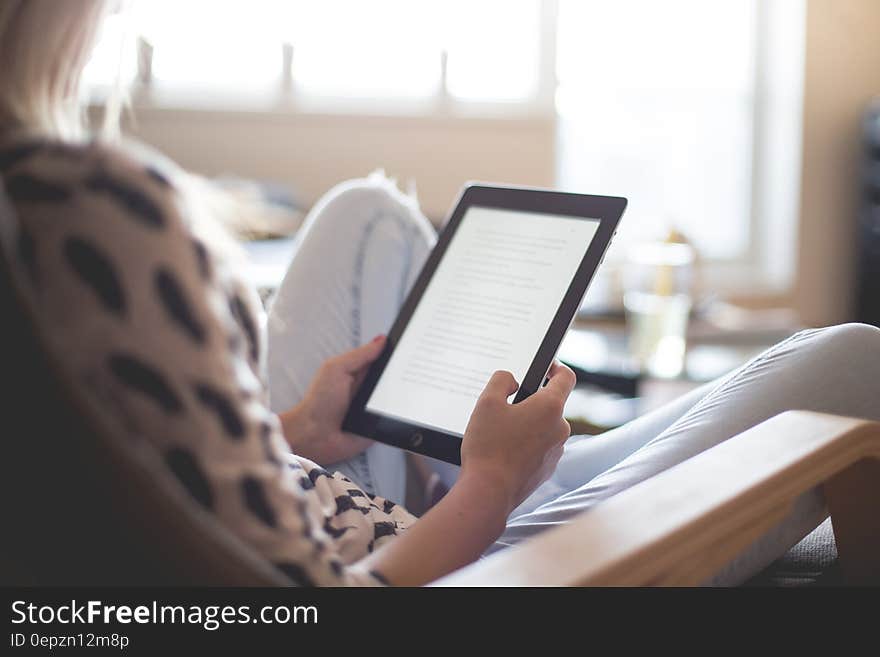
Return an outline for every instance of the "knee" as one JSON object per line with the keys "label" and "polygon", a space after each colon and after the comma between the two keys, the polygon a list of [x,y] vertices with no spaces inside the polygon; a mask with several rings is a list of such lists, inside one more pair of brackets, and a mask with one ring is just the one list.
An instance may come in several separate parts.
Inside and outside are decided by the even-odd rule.
{"label": "knee", "polygon": [[880,328],[860,323],[846,323],[823,328],[804,331],[793,337],[793,353],[811,356],[806,359],[822,368],[832,369],[844,367],[854,371],[873,373],[880,372]]}
{"label": "knee", "polygon": [[360,231],[369,224],[378,222],[389,223],[397,226],[402,231],[424,232],[429,235],[434,229],[420,210],[416,199],[400,191],[392,180],[377,172],[365,178],[348,180],[338,184],[325,193],[314,206],[307,221],[310,230],[322,230],[330,231],[338,238],[350,231]]}
{"label": "knee", "polygon": [[880,328],[871,325],[860,323],[845,323],[816,330],[817,337],[837,349],[848,354],[863,354],[867,356],[875,354],[880,355]]}

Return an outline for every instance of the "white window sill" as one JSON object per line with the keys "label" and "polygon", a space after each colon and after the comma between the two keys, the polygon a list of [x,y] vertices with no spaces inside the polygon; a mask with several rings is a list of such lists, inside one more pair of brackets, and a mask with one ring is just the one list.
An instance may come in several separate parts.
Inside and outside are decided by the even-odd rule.
{"label": "white window sill", "polygon": [[[306,115],[369,118],[381,117],[432,120],[488,120],[504,122],[527,121],[556,122],[556,113],[553,103],[534,100],[488,102],[463,100],[441,94],[422,97],[351,98],[319,95],[284,89],[274,84],[233,90],[214,87],[156,84],[148,87],[135,87],[129,93],[129,105],[136,113],[187,112],[209,113],[220,116],[239,113],[282,116]],[[90,107],[101,107],[112,92],[105,87],[93,89],[90,98]]]}

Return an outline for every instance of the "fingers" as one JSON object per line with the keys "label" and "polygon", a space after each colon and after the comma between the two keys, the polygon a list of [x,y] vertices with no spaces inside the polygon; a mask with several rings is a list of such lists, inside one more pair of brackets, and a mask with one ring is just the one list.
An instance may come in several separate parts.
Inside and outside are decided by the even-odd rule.
{"label": "fingers", "polygon": [[363,367],[363,368],[353,373],[352,393],[359,389],[365,379],[368,372],[368,367]]}
{"label": "fingers", "polygon": [[570,395],[576,383],[576,376],[572,370],[566,366],[554,360],[548,373],[548,382],[546,386],[539,391],[558,397],[564,403]]}
{"label": "fingers", "polygon": [[548,372],[548,383],[520,404],[528,408],[534,408],[539,412],[549,416],[561,417],[563,413],[565,404],[576,382],[576,376],[571,370],[555,360]]}
{"label": "fingers", "polygon": [[559,461],[563,455],[566,442],[570,436],[570,424],[564,419],[560,418],[556,430],[549,434],[547,438],[551,438],[550,447],[547,452],[545,458],[547,462],[552,463],[554,467]]}
{"label": "fingers", "polygon": [[500,370],[493,373],[480,396],[486,398],[495,398],[499,397],[505,400],[512,394],[516,392],[519,386],[512,374],[507,371]]}
{"label": "fingers", "polygon": [[551,364],[547,374],[548,379],[553,377],[558,372],[561,367],[565,367],[556,359],[554,359]]}
{"label": "fingers", "polygon": [[560,423],[559,432],[559,436],[560,444],[563,444],[571,435],[571,426],[569,422],[564,418],[562,418]]}
{"label": "fingers", "polygon": [[386,342],[386,337],[383,335],[379,335],[369,342],[352,350],[343,353],[331,359],[332,363],[339,366],[343,370],[348,373],[354,373],[371,363],[381,354]]}

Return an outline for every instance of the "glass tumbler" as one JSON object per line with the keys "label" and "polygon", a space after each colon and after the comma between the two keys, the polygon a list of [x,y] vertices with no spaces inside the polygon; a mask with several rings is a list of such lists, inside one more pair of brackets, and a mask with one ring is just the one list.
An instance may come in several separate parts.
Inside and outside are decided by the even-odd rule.
{"label": "glass tumbler", "polygon": [[683,371],[685,357],[687,324],[692,304],[692,286],[695,255],[693,248],[687,243],[667,241],[641,244],[633,248],[629,254],[623,276],[624,288],[624,300],[630,354],[640,369],[650,375],[662,378],[675,378]]}

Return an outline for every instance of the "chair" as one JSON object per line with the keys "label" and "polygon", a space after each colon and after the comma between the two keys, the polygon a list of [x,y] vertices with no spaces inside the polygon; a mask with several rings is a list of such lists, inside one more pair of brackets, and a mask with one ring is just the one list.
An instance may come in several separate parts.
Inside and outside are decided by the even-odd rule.
{"label": "chair", "polygon": [[[78,389],[64,383],[55,364],[44,349],[10,276],[5,259],[0,272],[4,390],[4,452],[0,462],[3,539],[0,543],[0,581],[6,585],[49,584],[170,584],[285,586],[293,583],[192,501],[147,446],[117,441]],[[777,521],[800,493],[822,484],[834,529],[841,573],[850,584],[880,582],[880,423],[792,410],[776,417],[614,497],[567,524],[440,579],[437,585],[689,585],[703,582]]]}
{"label": "chair", "polygon": [[[540,535],[515,550],[506,551],[445,578],[439,583],[454,585],[697,585],[704,582],[781,519],[800,494],[821,484],[831,517],[843,584],[880,584],[880,423],[802,411],[791,411],[781,414],[607,500],[566,525]],[[773,573],[766,573],[754,583],[773,582]]]}
{"label": "chair", "polygon": [[179,485],[163,474],[159,457],[147,448],[117,441],[77,388],[63,384],[55,365],[42,348],[26,310],[16,293],[5,257],[0,270],[0,303],[3,318],[0,345],[4,379],[4,453],[0,461],[3,539],[0,543],[0,580],[4,585],[156,584],[290,585],[289,580],[192,502]]}

